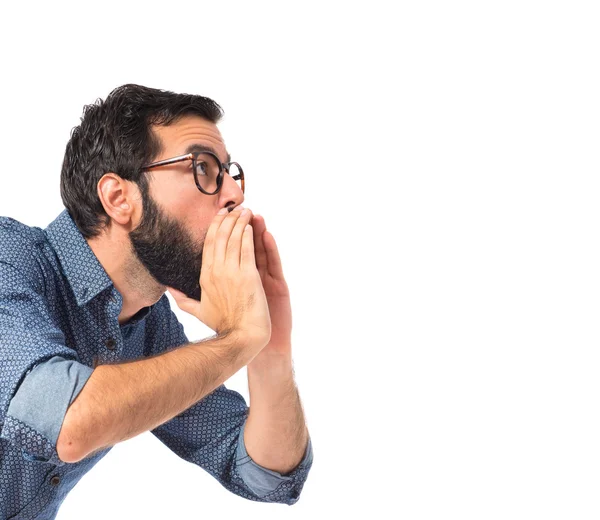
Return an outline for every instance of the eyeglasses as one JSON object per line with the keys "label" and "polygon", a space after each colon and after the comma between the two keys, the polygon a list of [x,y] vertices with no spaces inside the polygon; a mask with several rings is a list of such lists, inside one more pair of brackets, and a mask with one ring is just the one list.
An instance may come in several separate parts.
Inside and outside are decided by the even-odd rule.
{"label": "eyeglasses", "polygon": [[207,151],[193,152],[183,155],[159,161],[142,167],[141,170],[145,171],[155,167],[168,165],[182,161],[191,160],[191,166],[193,170],[195,183],[198,189],[203,193],[209,195],[214,195],[219,192],[223,184],[224,172],[228,172],[241,188],[243,193],[245,192],[245,180],[244,173],[240,165],[236,162],[221,163],[219,159],[214,153]]}

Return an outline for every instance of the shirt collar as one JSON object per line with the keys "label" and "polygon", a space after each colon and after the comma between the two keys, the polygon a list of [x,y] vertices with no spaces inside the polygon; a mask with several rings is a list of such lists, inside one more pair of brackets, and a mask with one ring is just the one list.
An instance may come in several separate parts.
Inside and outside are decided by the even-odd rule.
{"label": "shirt collar", "polygon": [[78,306],[86,304],[99,293],[112,285],[112,281],[76,225],[67,209],[64,209],[44,230],[58,257],[64,273],[74,293]]}

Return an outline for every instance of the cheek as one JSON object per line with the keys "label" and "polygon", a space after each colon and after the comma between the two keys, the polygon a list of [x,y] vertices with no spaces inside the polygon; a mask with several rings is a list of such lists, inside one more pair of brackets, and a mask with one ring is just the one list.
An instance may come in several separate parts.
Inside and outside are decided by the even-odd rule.
{"label": "cheek", "polygon": [[189,219],[191,213],[196,213],[198,210],[199,199],[197,195],[198,191],[193,184],[191,188],[181,183],[173,184],[166,183],[158,187],[157,185],[157,197],[163,207],[168,208],[168,213],[181,222]]}
{"label": "cheek", "polygon": [[193,176],[189,177],[183,176],[176,181],[164,182],[156,185],[156,195],[163,207],[167,209],[168,214],[181,223],[196,242],[200,243],[204,238],[212,221],[218,210],[217,206],[218,200],[216,196],[206,196],[198,190],[193,180]]}
{"label": "cheek", "polygon": [[206,210],[196,206],[191,208],[190,209],[182,220],[188,233],[190,234],[196,244],[201,244],[204,240],[213,219],[212,214],[208,214]]}

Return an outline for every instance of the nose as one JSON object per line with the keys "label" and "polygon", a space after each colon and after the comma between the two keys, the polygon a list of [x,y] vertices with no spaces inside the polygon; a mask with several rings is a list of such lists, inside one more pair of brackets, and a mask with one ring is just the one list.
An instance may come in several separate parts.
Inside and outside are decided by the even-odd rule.
{"label": "nose", "polygon": [[219,192],[218,195],[221,200],[219,207],[222,207],[230,204],[234,207],[244,203],[245,197],[241,188],[237,182],[231,177],[229,173],[224,172],[223,183]]}

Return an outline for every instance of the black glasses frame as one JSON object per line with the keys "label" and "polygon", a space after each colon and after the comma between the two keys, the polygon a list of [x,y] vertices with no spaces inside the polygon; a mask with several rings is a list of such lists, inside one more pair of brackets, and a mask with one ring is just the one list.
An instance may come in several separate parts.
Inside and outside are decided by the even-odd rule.
{"label": "black glasses frame", "polygon": [[[242,192],[245,193],[245,178],[243,170],[240,164],[234,161],[222,164],[217,155],[209,151],[200,151],[198,152],[193,152],[183,155],[155,162],[142,167],[140,171],[145,171],[155,167],[168,165],[187,160],[192,160],[195,184],[200,191],[207,195],[214,195],[218,193],[222,187],[224,174],[225,170],[229,175],[230,169],[230,165],[234,164],[238,167],[240,174],[232,177],[235,180],[241,180]],[[197,171],[197,162],[198,156],[206,154],[213,156],[219,166],[219,172],[217,178],[217,187],[215,191],[211,193],[208,192],[201,187],[198,180]]]}

